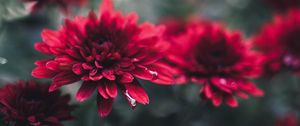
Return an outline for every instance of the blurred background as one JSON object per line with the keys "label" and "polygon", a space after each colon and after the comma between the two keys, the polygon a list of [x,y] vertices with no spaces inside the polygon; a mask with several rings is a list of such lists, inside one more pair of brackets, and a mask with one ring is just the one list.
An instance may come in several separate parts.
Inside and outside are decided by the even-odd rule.
{"label": "blurred background", "polygon": [[[80,106],[73,114],[77,119],[73,121],[65,122],[66,126],[271,126],[275,126],[276,119],[282,117],[288,113],[299,113],[300,107],[300,79],[290,73],[282,73],[271,79],[272,80],[263,78],[255,80],[258,86],[264,90],[266,95],[261,98],[251,98],[247,100],[240,101],[240,106],[234,109],[224,106],[216,108],[212,106],[210,102],[207,103],[201,100],[198,94],[200,85],[196,84],[165,86],[155,85],[148,82],[142,82],[143,86],[150,96],[150,104],[146,106],[138,105],[133,111],[121,97],[118,98],[113,107],[112,113],[107,118],[100,118],[97,114],[97,109],[94,97],[78,105]],[[65,16],[56,7],[47,7],[31,15],[25,5],[18,0],[0,0],[0,83],[12,82],[19,79],[26,80],[34,79],[30,74],[34,66],[34,61],[46,57],[36,51],[33,46],[35,42],[41,41],[40,34],[43,28],[57,29],[62,23]],[[147,21],[158,23],[163,19],[169,17],[184,18],[190,15],[194,15],[211,20],[223,22],[231,29],[238,29],[243,31],[245,38],[249,38],[257,32],[262,24],[272,19],[272,10],[261,0],[114,0],[116,8],[126,13],[132,11],[136,11],[140,17],[140,22]],[[81,7],[73,7],[67,18],[72,18],[76,15],[87,15],[90,10],[97,10],[101,0],[89,0],[88,5]],[[61,88],[67,93],[74,95],[79,87],[75,84]],[[73,98],[73,103],[78,104]],[[51,82],[47,79],[42,81]]]}

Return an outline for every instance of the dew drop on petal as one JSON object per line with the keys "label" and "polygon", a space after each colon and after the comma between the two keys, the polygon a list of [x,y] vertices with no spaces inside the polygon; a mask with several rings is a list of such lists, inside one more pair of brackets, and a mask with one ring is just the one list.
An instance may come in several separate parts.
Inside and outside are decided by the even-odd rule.
{"label": "dew drop on petal", "polygon": [[128,92],[128,91],[127,89],[124,93],[124,95],[125,95],[127,100],[132,108],[136,107],[136,100],[131,97]]}
{"label": "dew drop on petal", "polygon": [[158,77],[158,73],[155,71],[153,71],[149,70],[150,74],[154,75],[153,76],[153,80],[157,79]]}
{"label": "dew drop on petal", "polygon": [[225,85],[227,84],[226,80],[222,78],[221,80],[220,78],[220,84]]}

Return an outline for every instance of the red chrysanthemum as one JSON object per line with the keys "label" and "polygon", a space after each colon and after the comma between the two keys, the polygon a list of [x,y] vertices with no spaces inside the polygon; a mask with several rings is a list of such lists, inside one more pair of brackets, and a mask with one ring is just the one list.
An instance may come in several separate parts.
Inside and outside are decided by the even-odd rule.
{"label": "red chrysanthemum", "polygon": [[285,12],[291,9],[293,9],[300,8],[300,0],[264,0],[267,5],[268,5],[276,11],[279,12]]}
{"label": "red chrysanthemum", "polygon": [[31,5],[30,10],[31,12],[35,12],[41,9],[41,8],[53,5],[54,6],[58,6],[64,13],[68,13],[69,9],[69,6],[72,5],[79,5],[79,6],[83,5],[88,1],[86,0],[22,0],[25,4],[29,3],[34,5]]}
{"label": "red chrysanthemum", "polygon": [[300,126],[300,124],[297,119],[297,118],[294,114],[290,114],[288,115],[287,115],[283,118],[278,119],[276,122],[276,126]]}
{"label": "red chrysanthemum", "polygon": [[62,96],[60,91],[57,91],[49,93],[48,90],[49,85],[43,84],[39,84],[34,81],[27,81],[29,82],[22,81],[17,82],[9,84],[0,89],[0,112],[4,116],[4,121],[10,124],[14,124],[14,126],[60,126],[64,125],[60,122],[72,119],[74,118],[69,114],[74,108],[74,106],[67,103],[71,100],[69,95],[64,95]]}
{"label": "red chrysanthemum", "polygon": [[266,58],[265,63],[265,75],[273,75],[277,73],[284,68],[286,68],[297,73],[300,71],[300,15],[300,11],[290,11],[288,15],[284,16],[276,16],[273,22],[267,24],[263,27],[261,31],[254,39],[255,43],[260,51],[264,53]]}
{"label": "red chrysanthemum", "polygon": [[201,90],[201,94],[204,99],[210,99],[216,107],[222,103],[223,99],[229,106],[234,107],[238,106],[238,102],[236,101],[235,96],[238,96],[242,98],[248,98],[247,93],[257,96],[262,96],[264,93],[248,80],[251,77],[257,76],[260,72],[259,66],[260,64],[260,58],[258,54],[250,51],[250,46],[242,42],[241,34],[238,32],[231,32],[223,28],[219,24],[206,22],[203,21],[189,25],[186,31],[176,36],[171,40],[172,44],[167,59],[170,64],[174,65],[178,68],[180,73],[177,76],[178,82],[186,82],[191,80],[197,83],[203,83],[203,86]]}
{"label": "red chrysanthemum", "polygon": [[98,103],[98,111],[101,116],[105,116],[109,114],[111,110],[113,102],[117,95],[117,88],[121,89],[123,95],[128,101],[133,108],[137,102],[143,104],[149,104],[149,99],[147,94],[138,82],[137,78],[145,80],[149,80],[158,83],[168,84],[172,83],[172,77],[164,64],[157,61],[163,56],[163,51],[167,49],[168,45],[162,41],[162,35],[164,27],[156,27],[149,23],[144,23],[140,25],[136,25],[137,15],[131,12],[128,16],[122,16],[120,12],[114,12],[112,5],[111,0],[105,0],[101,7],[100,17],[98,19],[92,11],[88,18],[82,17],[77,17],[74,21],[66,20],[65,25],[57,31],[45,30],[42,33],[43,42],[35,44],[37,50],[43,53],[51,55],[55,58],[37,61],[35,65],[39,66],[33,70],[32,75],[38,78],[52,78],[53,82],[49,90],[52,91],[64,85],[79,81],[84,81],[76,96],[78,101],[83,101],[90,97],[95,90],[98,89],[97,105]]}

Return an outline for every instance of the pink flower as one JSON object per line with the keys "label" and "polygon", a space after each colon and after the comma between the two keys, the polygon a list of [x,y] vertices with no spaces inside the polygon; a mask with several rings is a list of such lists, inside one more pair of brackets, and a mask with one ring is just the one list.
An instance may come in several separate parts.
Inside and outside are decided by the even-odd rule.
{"label": "pink flower", "polygon": [[118,93],[117,89],[121,90],[123,95],[132,107],[136,106],[136,102],[144,105],[149,103],[148,95],[139,83],[137,79],[141,79],[163,84],[170,84],[173,82],[171,73],[167,70],[167,66],[159,61],[168,46],[162,39],[163,27],[159,26],[157,27],[152,24],[147,22],[140,25],[136,24],[137,16],[135,13],[131,13],[127,16],[123,16],[120,12],[113,10],[113,6],[111,0],[104,0],[104,3],[102,4],[99,19],[92,11],[87,18],[85,17],[76,17],[74,21],[68,20],[65,21],[65,25],[57,31],[45,30],[42,33],[43,42],[35,44],[36,49],[42,53],[50,55],[54,58],[36,61],[37,66],[32,72],[33,76],[39,78],[52,78],[53,82],[49,90],[53,91],[62,86],[79,81],[83,82],[81,87],[77,93],[76,99],[81,102],[85,100],[91,96],[96,89],[98,93],[97,102],[100,116],[106,116],[110,113],[114,99],[116,98]]}
{"label": "pink flower", "polygon": [[202,83],[203,85],[200,91],[202,98],[211,100],[215,106],[219,106],[224,100],[230,107],[237,107],[238,103],[235,96],[245,99],[249,96],[246,94],[251,94],[255,96],[262,96],[264,93],[248,80],[261,74],[260,73],[261,56],[258,54],[250,50],[251,45],[243,42],[240,32],[232,32],[225,29],[220,25],[216,23],[206,22],[194,21],[189,24],[187,24],[184,32],[170,37],[171,47],[167,56],[167,61],[178,68],[177,79],[178,83],[186,82],[191,80],[197,83]]}

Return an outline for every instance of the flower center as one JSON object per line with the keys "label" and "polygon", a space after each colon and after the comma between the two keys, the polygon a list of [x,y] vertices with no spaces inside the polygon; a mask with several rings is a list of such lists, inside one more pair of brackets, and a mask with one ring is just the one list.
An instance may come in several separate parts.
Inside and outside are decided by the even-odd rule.
{"label": "flower center", "polygon": [[[86,51],[81,53],[82,57],[84,57],[84,62],[73,65],[73,72],[78,75],[82,76],[81,80],[88,80],[97,81],[103,78],[104,77],[109,80],[115,80],[115,73],[116,75],[119,69],[120,69],[121,65],[120,65],[126,58],[122,57],[121,51],[120,53],[111,42],[104,42],[100,44],[94,42],[92,46],[89,47],[92,49],[87,49],[91,51],[90,52]],[[133,65],[130,60],[127,60],[127,65],[122,65],[125,66],[129,66],[129,67]]]}

